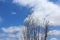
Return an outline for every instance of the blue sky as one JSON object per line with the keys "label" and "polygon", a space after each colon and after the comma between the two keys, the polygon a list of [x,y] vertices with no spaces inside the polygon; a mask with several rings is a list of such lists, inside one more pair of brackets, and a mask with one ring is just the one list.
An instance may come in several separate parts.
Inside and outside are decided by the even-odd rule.
{"label": "blue sky", "polygon": [[[4,34],[4,36],[1,38],[1,36],[0,36],[0,39],[3,39],[3,40],[8,40],[8,39],[4,39],[9,37],[11,39],[11,36],[7,36],[7,33],[8,35],[12,35],[13,34],[15,35],[16,33],[20,33],[20,31],[19,30],[23,28],[20,28],[20,25],[24,25],[24,21],[26,17],[27,17],[30,13],[32,13],[32,7],[29,7],[29,5],[25,6],[21,4],[18,4],[18,3],[13,3],[13,0],[0,0],[0,35],[2,33],[2,36]],[[60,30],[60,26],[59,25],[58,26],[54,25],[54,26],[49,27],[49,31],[53,30],[54,31],[54,30]],[[60,35],[59,36],[56,36],[56,35],[50,35],[47,37],[47,40],[50,40],[50,39],[52,40],[51,38],[57,38],[59,40],[60,39],[60,37],[59,37]],[[59,5],[60,5],[60,0],[49,0],[49,2],[52,2],[60,7]],[[12,38],[13,40],[18,40],[16,38]],[[12,31],[9,30],[13,29]],[[13,29],[14,26],[15,28]],[[39,9],[37,8],[37,9]],[[8,32],[10,32],[8,33]],[[28,2],[27,2],[28,3]],[[54,20],[55,21],[55,20]],[[16,27],[15,26],[16,26]],[[20,29],[19,29],[20,28]],[[16,32],[15,32],[16,31]],[[58,31],[59,32],[59,31]],[[55,32],[54,32],[55,33]],[[15,34],[14,33],[15,33]],[[58,35],[58,34],[57,34]]]}
{"label": "blue sky", "polygon": [[60,5],[60,0],[48,0],[58,5]]}
{"label": "blue sky", "polygon": [[6,0],[5,2],[1,1],[0,2],[0,17],[2,18],[2,22],[0,23],[0,27],[6,27],[11,26],[15,26],[23,24],[23,22],[25,18],[28,14],[30,11],[31,13],[31,8],[27,7],[29,6],[25,6],[14,4],[13,4],[11,0]]}

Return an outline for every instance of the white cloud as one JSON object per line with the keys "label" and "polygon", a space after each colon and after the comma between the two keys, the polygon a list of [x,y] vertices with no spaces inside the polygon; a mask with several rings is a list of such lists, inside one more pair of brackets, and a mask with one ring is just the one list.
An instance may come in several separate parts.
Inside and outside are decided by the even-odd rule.
{"label": "white cloud", "polygon": [[[11,26],[8,28],[3,28],[1,29],[5,32],[9,32],[7,33],[11,32],[10,33],[17,31],[21,30],[19,31],[21,31],[25,30],[23,26],[18,27],[20,26]],[[13,30],[12,31],[12,29],[13,29]]]}
{"label": "white cloud", "polygon": [[[11,26],[7,28],[2,28],[2,29],[4,33],[4,34],[1,35],[1,37],[7,36],[7,39],[11,40],[12,38],[15,39],[13,38],[20,40],[24,40],[24,34],[23,34],[26,30],[25,26]],[[14,34],[15,33],[17,34]]]}
{"label": "white cloud", "polygon": [[[52,21],[52,24],[56,25],[60,25],[60,17],[59,19],[60,15],[60,7],[52,3],[48,2],[45,3],[45,2],[40,3],[42,2],[39,3],[35,6],[34,11],[31,15],[30,18],[31,16],[31,20],[33,20],[37,23],[40,24],[41,21],[43,21],[43,19],[41,19],[45,17],[47,18],[47,21],[48,19],[51,23]],[[38,23],[37,20],[40,20]],[[46,17],[46,15],[50,15],[48,16]],[[34,18],[35,18],[35,19],[34,20]]]}
{"label": "white cloud", "polygon": [[28,6],[33,6],[35,4],[33,4],[35,0],[13,0],[13,4],[14,3],[20,4],[24,6],[30,5]]}
{"label": "white cloud", "polygon": [[48,32],[48,35],[57,35],[55,36],[60,35],[60,30],[52,30]]}
{"label": "white cloud", "polygon": [[49,40],[57,40],[57,38],[52,38]]}

